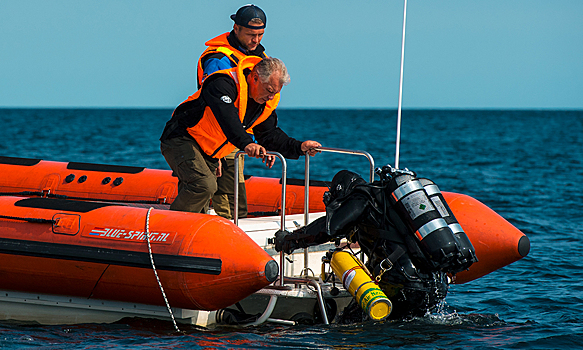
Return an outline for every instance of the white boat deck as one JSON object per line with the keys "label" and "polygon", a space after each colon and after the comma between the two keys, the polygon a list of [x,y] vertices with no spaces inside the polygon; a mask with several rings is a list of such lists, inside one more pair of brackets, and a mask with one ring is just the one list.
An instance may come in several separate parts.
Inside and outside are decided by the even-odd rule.
{"label": "white boat deck", "polygon": [[[238,220],[238,225],[242,230],[279,263],[281,261],[279,252],[275,251],[272,241],[276,233],[281,227],[281,216],[271,216],[269,217],[246,218]],[[308,248],[307,260],[308,276],[318,278],[320,274],[322,263],[322,258],[328,250],[336,248],[331,242],[330,244],[324,244]],[[293,277],[306,276],[305,265],[306,258],[304,249],[298,249],[292,253],[294,254],[286,255],[284,270],[286,277]],[[285,228],[291,232],[299,226],[304,226],[304,214],[285,215]],[[325,216],[325,212],[318,212],[309,214],[309,223],[321,217]]]}
{"label": "white boat deck", "polygon": [[[273,238],[276,232],[281,229],[281,216],[270,216],[268,217],[242,218],[238,220],[238,226],[250,236],[258,245],[264,249],[268,249],[274,246],[268,242],[268,238]],[[296,214],[292,215],[286,215],[285,220],[285,228],[291,232],[299,226],[304,226],[304,214]],[[325,215],[325,212],[319,212],[315,213],[310,213],[309,218],[309,223]]]}

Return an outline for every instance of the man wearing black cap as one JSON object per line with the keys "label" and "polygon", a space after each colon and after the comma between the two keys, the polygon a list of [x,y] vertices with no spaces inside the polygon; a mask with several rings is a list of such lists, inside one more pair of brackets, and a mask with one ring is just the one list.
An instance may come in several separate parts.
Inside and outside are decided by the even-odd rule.
{"label": "man wearing black cap", "polygon": [[[260,8],[254,5],[245,5],[229,17],[235,22],[231,33],[225,33],[206,42],[207,48],[199,58],[197,72],[197,79],[199,88],[206,77],[215,71],[233,68],[246,56],[257,56],[263,58],[267,57],[264,52],[264,48],[260,43],[262,39],[266,25],[266,15]],[[212,199],[214,209],[217,214],[229,219],[233,219],[234,207],[234,157],[237,149],[223,159],[222,175],[217,179],[218,189]],[[239,183],[239,217],[247,217],[247,208],[246,191],[243,176],[243,161],[241,157],[239,172],[240,176]]]}
{"label": "man wearing black cap", "polygon": [[199,58],[197,76],[199,87],[207,76],[218,70],[229,69],[235,67],[241,59],[247,56],[257,56],[265,59],[264,48],[260,43],[262,39],[266,25],[266,15],[260,8],[254,5],[247,5],[242,7],[234,14],[229,17],[235,22],[232,30],[230,33],[225,33],[210,40],[204,44],[208,47]]}

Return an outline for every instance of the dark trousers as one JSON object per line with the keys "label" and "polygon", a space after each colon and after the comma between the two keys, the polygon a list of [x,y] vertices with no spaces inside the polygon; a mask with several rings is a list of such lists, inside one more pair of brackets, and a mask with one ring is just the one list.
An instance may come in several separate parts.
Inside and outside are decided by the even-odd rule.
{"label": "dark trousers", "polygon": [[[234,218],[234,180],[235,172],[234,159],[235,155],[239,150],[237,149],[225,157],[225,162],[223,163],[222,176],[217,179],[218,188],[212,198],[212,206],[216,213],[221,216],[231,220]],[[238,190],[239,194],[238,205],[238,217],[241,218],[247,217],[247,204],[246,191],[243,173],[243,162],[244,158],[240,156],[239,169],[239,173]]]}
{"label": "dark trousers", "polygon": [[193,139],[186,137],[178,137],[163,141],[161,144],[161,152],[174,174],[179,179],[178,188],[178,195],[170,207],[171,210],[185,211],[199,213],[207,213],[209,206],[209,201],[217,189],[217,183],[216,170],[218,167],[218,163],[203,156],[200,147]]}

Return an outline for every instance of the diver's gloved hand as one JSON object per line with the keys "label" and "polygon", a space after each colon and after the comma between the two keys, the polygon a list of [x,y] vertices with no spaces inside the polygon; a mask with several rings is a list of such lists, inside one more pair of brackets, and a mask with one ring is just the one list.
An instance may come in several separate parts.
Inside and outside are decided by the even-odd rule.
{"label": "diver's gloved hand", "polygon": [[283,251],[287,254],[291,254],[295,249],[308,247],[309,243],[313,242],[313,237],[305,233],[305,228],[303,227],[292,232],[279,230],[275,234],[275,250],[279,252]]}
{"label": "diver's gloved hand", "polygon": [[275,234],[275,250],[278,252],[284,251],[286,254],[290,254],[290,252],[294,250],[293,249],[290,251],[289,243],[290,241],[286,239],[290,232],[286,230],[287,231],[278,230]]}

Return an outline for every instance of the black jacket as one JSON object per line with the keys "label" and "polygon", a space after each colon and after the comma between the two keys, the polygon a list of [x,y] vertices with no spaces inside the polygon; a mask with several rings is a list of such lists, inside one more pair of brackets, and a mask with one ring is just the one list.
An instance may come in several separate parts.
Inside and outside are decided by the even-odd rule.
{"label": "black jacket", "polygon": [[[225,100],[235,101],[238,96],[238,89],[233,79],[226,74],[214,74],[207,78],[202,86],[201,96],[197,99],[183,103],[176,108],[171,119],[167,124],[161,137],[161,141],[175,137],[182,136],[191,137],[186,129],[195,125],[201,120],[206,105],[211,109],[228,141],[238,148],[242,150],[249,144],[253,142],[252,136],[245,131],[260,115],[266,104],[259,104],[251,98],[248,99],[246,112],[243,123],[239,120],[238,111],[232,102],[225,102]],[[267,119],[253,128],[254,135],[258,143],[270,151],[277,151],[287,158],[296,159],[303,154],[301,150],[301,142],[288,136],[278,125],[277,115],[274,110]],[[251,70],[245,70],[244,74],[249,75]],[[225,99],[226,95],[230,99]]]}

